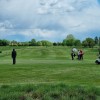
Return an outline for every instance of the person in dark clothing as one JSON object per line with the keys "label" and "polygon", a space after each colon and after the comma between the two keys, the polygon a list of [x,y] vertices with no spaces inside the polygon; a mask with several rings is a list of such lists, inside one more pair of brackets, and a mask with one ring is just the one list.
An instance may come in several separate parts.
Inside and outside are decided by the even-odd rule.
{"label": "person in dark clothing", "polygon": [[12,54],[13,64],[16,64],[16,58],[17,54],[15,50],[16,49],[13,49]]}
{"label": "person in dark clothing", "polygon": [[78,60],[80,60],[80,50],[79,49],[77,54],[78,56]]}
{"label": "person in dark clothing", "polygon": [[72,50],[71,55],[72,60],[74,60],[74,52]]}

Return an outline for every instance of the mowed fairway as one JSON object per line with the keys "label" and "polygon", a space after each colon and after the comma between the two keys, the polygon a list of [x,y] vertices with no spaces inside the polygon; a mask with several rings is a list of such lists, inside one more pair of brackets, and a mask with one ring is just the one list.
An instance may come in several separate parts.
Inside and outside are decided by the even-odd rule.
{"label": "mowed fairway", "polygon": [[[38,84],[42,83],[45,84],[49,84],[53,83],[54,84],[63,83],[69,85],[74,85],[91,86],[100,87],[100,65],[97,65],[94,63],[96,58],[97,58],[97,53],[98,53],[96,48],[93,49],[85,48],[83,50],[85,54],[84,55],[84,59],[83,61],[79,61],[75,58],[74,62],[73,60],[72,62],[70,55],[71,48],[67,47],[29,47],[25,46],[27,47],[0,47],[0,51],[1,49],[2,53],[0,53],[0,83],[1,85],[8,84],[12,85],[17,84]],[[12,48],[16,48],[17,54],[17,63],[16,65],[12,65],[11,53],[12,49]]]}

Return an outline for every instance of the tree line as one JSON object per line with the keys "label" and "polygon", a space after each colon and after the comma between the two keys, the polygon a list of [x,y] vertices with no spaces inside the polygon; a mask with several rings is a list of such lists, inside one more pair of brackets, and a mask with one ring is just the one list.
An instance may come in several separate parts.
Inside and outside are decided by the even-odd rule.
{"label": "tree line", "polygon": [[85,39],[82,41],[78,39],[77,39],[71,34],[67,35],[67,37],[61,42],[52,42],[45,40],[37,41],[34,39],[33,39],[30,41],[24,42],[20,42],[13,40],[14,41],[10,41],[3,39],[0,40],[0,46],[80,46],[92,48],[95,46],[100,46],[100,37],[97,37],[97,35],[94,39],[89,37]]}

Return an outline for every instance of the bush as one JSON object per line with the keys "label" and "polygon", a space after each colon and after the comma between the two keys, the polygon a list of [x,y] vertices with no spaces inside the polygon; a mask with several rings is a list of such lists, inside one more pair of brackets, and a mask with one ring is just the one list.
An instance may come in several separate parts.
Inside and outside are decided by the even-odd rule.
{"label": "bush", "polygon": [[1,51],[0,51],[1,54],[3,52]]}

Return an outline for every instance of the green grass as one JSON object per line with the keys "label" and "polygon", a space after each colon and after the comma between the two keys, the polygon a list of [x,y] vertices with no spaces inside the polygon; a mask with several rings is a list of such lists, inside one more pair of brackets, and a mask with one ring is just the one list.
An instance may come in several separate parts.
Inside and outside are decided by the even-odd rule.
{"label": "green grass", "polygon": [[[92,49],[87,48],[83,48],[84,54],[84,59],[83,61],[79,61],[76,59],[73,61],[72,61],[70,56],[71,48],[67,47],[29,47],[25,46],[27,47],[0,47],[0,51],[2,51],[2,53],[0,53],[0,79],[1,89],[3,85],[5,88],[6,84],[8,87],[3,89],[0,94],[2,94],[1,96],[2,97],[4,97],[0,100],[7,100],[9,99],[2,99],[5,97],[10,96],[7,98],[10,98],[9,100],[36,100],[38,99],[31,97],[27,96],[26,98],[25,93],[21,92],[20,89],[17,91],[16,92],[16,88],[19,83],[20,88],[22,87],[27,88],[26,84],[33,84],[32,87],[33,88],[40,87],[38,88],[43,88],[43,91],[48,91],[47,94],[44,93],[41,98],[42,99],[39,98],[38,100],[98,100],[100,99],[100,91],[98,92],[99,94],[95,94],[94,91],[91,90],[91,87],[94,87],[94,89],[100,90],[100,69],[100,65],[97,65],[94,63],[98,53],[96,48]],[[69,87],[69,91],[71,91],[75,92],[73,94],[77,93],[77,97],[73,96],[73,98],[70,98],[70,95],[66,94],[67,93],[63,91],[64,87],[62,89],[62,97],[60,91],[58,90],[52,90],[51,85],[52,84],[54,84],[59,90],[59,85],[57,84],[64,84],[65,88],[66,91],[67,90],[67,86]],[[12,65],[11,52],[13,48],[16,48],[17,54],[17,63],[16,65]],[[78,97],[78,91],[77,91],[73,89],[77,89],[76,85],[80,87],[79,90],[82,86],[82,90],[86,89],[85,92],[85,94],[80,94]],[[59,99],[57,98],[53,98],[50,96],[53,92],[53,95],[58,95],[59,93]],[[93,98],[95,97],[95,99],[88,99],[89,94],[93,94],[94,97]],[[20,97],[20,94],[24,95],[26,99],[19,99],[16,97]],[[8,93],[7,91],[13,88],[13,93],[11,92]],[[16,99],[10,97],[13,96],[17,98],[18,99]],[[8,94],[7,96],[2,96],[4,94]],[[86,92],[90,90],[90,92],[89,93]],[[34,91],[33,93],[32,91],[32,95],[34,95]],[[37,94],[37,92],[35,92],[36,96]],[[36,91],[39,91],[37,88]],[[87,88],[88,86],[89,88],[89,89]],[[51,91],[49,90],[50,88],[51,90]],[[80,98],[82,97],[83,99]],[[71,89],[72,86],[72,90]]]}
{"label": "green grass", "polygon": [[[8,85],[4,85],[0,87],[0,100],[100,100],[100,90],[97,88],[90,87],[74,86],[68,86],[64,84],[59,84],[53,85],[55,84],[47,85],[40,84],[36,85],[21,85],[23,86],[17,85],[12,87]],[[5,93],[6,91],[6,95]]]}

